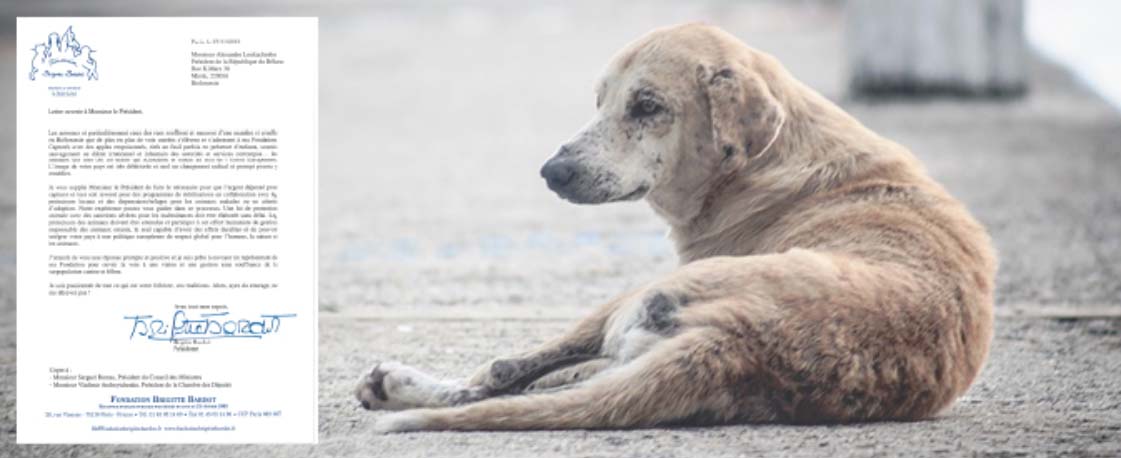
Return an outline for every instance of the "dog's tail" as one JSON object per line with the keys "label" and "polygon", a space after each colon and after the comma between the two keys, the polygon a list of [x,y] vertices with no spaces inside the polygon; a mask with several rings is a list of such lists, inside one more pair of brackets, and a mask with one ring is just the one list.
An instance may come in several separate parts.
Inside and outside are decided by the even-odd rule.
{"label": "dog's tail", "polygon": [[742,350],[728,347],[736,344],[736,339],[715,328],[693,328],[662,342],[648,352],[623,366],[611,369],[591,379],[557,391],[489,399],[460,407],[433,409],[420,409],[387,414],[377,419],[376,428],[383,433],[426,430],[498,430],[626,428],[676,424],[721,424],[735,420],[740,400],[731,390],[741,386],[743,371],[749,369]]}

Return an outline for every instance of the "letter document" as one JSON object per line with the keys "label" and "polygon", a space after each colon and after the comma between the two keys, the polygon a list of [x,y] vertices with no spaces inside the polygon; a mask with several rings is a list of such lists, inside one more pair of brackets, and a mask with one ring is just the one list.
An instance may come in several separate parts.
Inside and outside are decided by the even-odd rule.
{"label": "letter document", "polygon": [[17,414],[19,443],[315,443],[317,435],[317,72],[318,21],[314,18],[54,18],[17,18]]}

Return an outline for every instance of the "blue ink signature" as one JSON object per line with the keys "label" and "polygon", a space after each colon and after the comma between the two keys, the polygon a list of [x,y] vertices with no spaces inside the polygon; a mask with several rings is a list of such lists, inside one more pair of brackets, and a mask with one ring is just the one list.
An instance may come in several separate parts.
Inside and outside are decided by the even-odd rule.
{"label": "blue ink signature", "polygon": [[133,322],[129,338],[145,337],[149,340],[173,342],[194,339],[245,338],[259,339],[266,335],[280,332],[282,319],[296,317],[295,313],[285,314],[261,314],[259,319],[244,319],[226,318],[230,312],[210,313],[201,313],[197,319],[190,319],[183,310],[177,310],[172,317],[170,323],[162,319],[156,319],[151,315],[138,315],[124,316],[124,319]]}

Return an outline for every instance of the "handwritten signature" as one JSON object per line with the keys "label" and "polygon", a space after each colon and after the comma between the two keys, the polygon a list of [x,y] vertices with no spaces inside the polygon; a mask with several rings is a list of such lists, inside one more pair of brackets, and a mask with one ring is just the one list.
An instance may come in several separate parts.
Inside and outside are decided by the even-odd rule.
{"label": "handwritten signature", "polygon": [[124,319],[133,322],[129,338],[131,340],[137,337],[145,337],[149,340],[173,342],[190,339],[247,338],[259,339],[266,335],[280,332],[282,319],[293,317],[297,314],[261,314],[259,319],[252,319],[228,317],[229,312],[211,313],[203,313],[194,319],[188,317],[185,311],[177,310],[169,322],[162,319],[157,319],[150,315],[138,315],[124,316]]}

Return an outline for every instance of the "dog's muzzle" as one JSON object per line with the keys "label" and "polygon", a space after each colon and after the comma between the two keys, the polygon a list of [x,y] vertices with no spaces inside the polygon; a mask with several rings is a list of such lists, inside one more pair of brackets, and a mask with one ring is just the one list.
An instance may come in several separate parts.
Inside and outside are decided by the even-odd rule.
{"label": "dog's muzzle", "polygon": [[602,185],[612,180],[594,176],[594,174],[586,165],[575,159],[567,157],[555,157],[547,162],[541,169],[541,176],[546,180],[548,187],[560,197],[570,202],[580,204],[593,204],[602,203],[610,200],[611,195],[609,187]]}
{"label": "dog's muzzle", "polygon": [[559,194],[565,194],[569,186],[578,180],[575,179],[579,172],[579,166],[574,160],[567,158],[555,158],[546,162],[541,169],[540,174],[546,181],[549,188]]}

